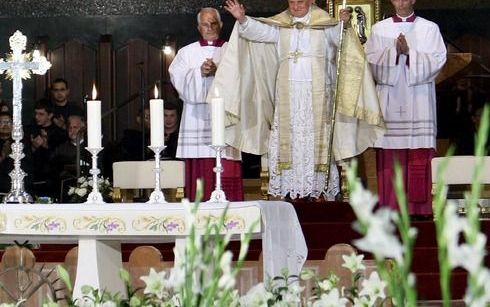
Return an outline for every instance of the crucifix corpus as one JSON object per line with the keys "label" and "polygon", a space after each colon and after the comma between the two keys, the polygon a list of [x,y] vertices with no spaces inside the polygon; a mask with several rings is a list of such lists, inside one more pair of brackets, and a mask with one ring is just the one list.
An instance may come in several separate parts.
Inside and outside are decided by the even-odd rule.
{"label": "crucifix corpus", "polygon": [[26,174],[21,168],[21,161],[24,156],[23,149],[24,145],[21,142],[23,138],[22,117],[22,79],[26,79],[30,78],[31,73],[42,75],[51,67],[51,63],[47,61],[46,57],[40,55],[39,51],[35,50],[31,53],[26,53],[22,52],[26,49],[27,38],[18,30],[9,38],[10,47],[12,51],[7,57],[7,62],[0,58],[0,74],[6,73],[8,79],[11,79],[13,83],[13,97],[12,101],[13,109],[13,123],[12,138],[14,141],[11,146],[12,150],[10,156],[14,161],[14,169],[8,174],[11,178],[11,190],[3,199],[3,203],[29,203],[33,201],[32,197],[24,190],[24,178]]}

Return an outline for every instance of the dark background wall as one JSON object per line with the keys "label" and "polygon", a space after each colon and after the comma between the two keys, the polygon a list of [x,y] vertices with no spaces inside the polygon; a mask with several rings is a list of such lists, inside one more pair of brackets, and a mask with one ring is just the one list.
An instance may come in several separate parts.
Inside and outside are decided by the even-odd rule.
{"label": "dark background wall", "polygon": [[[0,4],[0,55],[4,55],[9,49],[8,38],[17,29],[22,31],[28,38],[28,51],[43,37],[48,49],[54,49],[71,40],[75,40],[93,49],[97,49],[101,35],[111,34],[114,51],[120,48],[130,39],[141,39],[156,47],[162,46],[165,34],[171,33],[175,36],[177,48],[197,39],[196,14],[201,7],[209,6],[218,7],[222,6],[222,1],[142,0],[46,0],[42,1],[26,0],[2,0]],[[470,51],[482,55],[484,61],[488,62],[490,51],[486,50],[487,43],[477,47],[474,43],[462,42],[460,38],[470,33],[482,40],[489,41],[490,15],[490,1],[419,0],[416,4],[418,14],[438,23],[444,36],[448,39],[457,43],[465,51]],[[287,0],[246,0],[242,1],[251,15],[270,15],[285,9]],[[27,114],[34,100],[35,82],[27,80],[24,84],[24,98]],[[223,37],[229,36],[234,20],[221,8],[224,24]],[[11,97],[11,81],[4,81],[2,85],[5,98]],[[389,1],[384,1],[381,6],[382,15],[391,15],[391,6]],[[325,7],[325,1],[317,1],[320,7]]]}

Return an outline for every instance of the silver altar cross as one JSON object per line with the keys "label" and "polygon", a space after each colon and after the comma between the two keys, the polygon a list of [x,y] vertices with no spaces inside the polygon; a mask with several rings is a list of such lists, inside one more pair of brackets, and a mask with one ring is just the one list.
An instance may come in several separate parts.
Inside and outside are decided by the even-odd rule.
{"label": "silver altar cross", "polygon": [[10,156],[14,161],[14,168],[9,175],[11,178],[11,190],[3,199],[3,203],[28,203],[33,201],[31,196],[24,190],[24,178],[26,174],[21,168],[21,159],[24,157],[22,139],[23,139],[22,118],[22,79],[30,78],[31,73],[43,75],[51,66],[50,62],[36,50],[32,53],[22,53],[26,48],[27,38],[18,30],[10,37],[9,41],[12,52],[6,61],[0,58],[0,75],[6,71],[7,77],[11,78],[13,82],[13,97],[12,101],[13,109],[13,123],[12,138],[14,142],[11,147],[12,149]]}
{"label": "silver altar cross", "polygon": [[297,49],[293,52],[290,52],[288,58],[291,59],[292,57],[294,63],[297,63],[299,56],[300,58],[303,54],[302,52]]}

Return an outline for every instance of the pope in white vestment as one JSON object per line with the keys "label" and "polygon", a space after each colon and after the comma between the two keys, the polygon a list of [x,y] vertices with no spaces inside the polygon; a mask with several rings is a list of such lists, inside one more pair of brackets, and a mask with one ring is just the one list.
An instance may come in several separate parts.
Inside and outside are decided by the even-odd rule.
{"label": "pope in white vestment", "polygon": [[[239,21],[230,39],[230,47],[226,53],[212,87],[223,89],[229,117],[227,142],[243,151],[259,154],[269,153],[269,195],[296,198],[323,196],[331,200],[340,192],[339,176],[335,162],[358,154],[373,144],[375,139],[383,132],[383,122],[370,76],[362,55],[355,59],[356,63],[348,63],[343,66],[362,67],[345,77],[340,86],[350,85],[349,78],[355,78],[350,88],[339,93],[340,98],[333,144],[331,165],[328,161],[333,91],[336,79],[336,56],[341,28],[337,21],[313,4],[313,0],[300,0],[288,1],[290,9],[273,17],[256,19],[245,16],[243,6],[234,0],[227,0],[225,8]],[[341,11],[341,18],[347,22],[351,15],[346,11]],[[359,43],[346,34],[349,47]],[[330,182],[326,185],[326,169],[330,167]]]}
{"label": "pope in white vestment", "polygon": [[446,48],[438,27],[435,23],[415,15],[412,7],[415,1],[392,1],[397,15],[379,22],[373,26],[370,36],[365,46],[367,57],[377,84],[377,90],[387,129],[385,135],[376,141],[377,152],[378,186],[380,204],[397,209],[398,207],[392,183],[393,175],[393,161],[398,160],[401,164],[404,175],[410,214],[428,215],[432,213],[431,194],[430,161],[435,152],[437,131],[436,110],[435,79],[446,60]]}

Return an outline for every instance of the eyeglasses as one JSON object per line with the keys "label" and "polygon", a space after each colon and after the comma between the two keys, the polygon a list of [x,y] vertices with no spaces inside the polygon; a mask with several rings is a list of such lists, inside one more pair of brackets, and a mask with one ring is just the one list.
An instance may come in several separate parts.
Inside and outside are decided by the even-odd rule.
{"label": "eyeglasses", "polygon": [[11,125],[12,123],[12,121],[8,120],[0,120],[0,124],[5,125]]}

